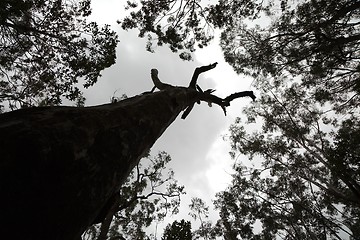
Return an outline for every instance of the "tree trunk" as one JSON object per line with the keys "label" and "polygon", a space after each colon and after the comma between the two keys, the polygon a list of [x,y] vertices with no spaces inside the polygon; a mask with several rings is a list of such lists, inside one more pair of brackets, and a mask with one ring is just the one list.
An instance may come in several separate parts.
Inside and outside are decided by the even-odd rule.
{"label": "tree trunk", "polygon": [[[0,237],[6,239],[47,239],[66,240],[79,239],[86,228],[97,220],[102,222],[111,201],[133,168],[174,120],[183,109],[191,107],[189,113],[194,103],[202,100],[215,103],[224,108],[229,105],[229,100],[221,99],[210,94],[210,91],[198,92],[194,87],[173,87],[166,84],[166,88],[158,92],[140,95],[115,103],[92,107],[50,107],[22,109],[0,115]],[[217,65],[213,64],[202,68],[196,72],[207,71]],[[252,93],[246,92],[245,96],[254,97]],[[152,76],[158,80],[156,71]]]}
{"label": "tree trunk", "polygon": [[187,88],[173,88],[164,91],[133,97],[117,103],[85,108],[65,107],[52,107],[24,109],[0,115],[0,187],[1,191],[0,234],[4,236],[12,236],[12,239],[72,239],[79,238],[81,234],[95,219],[109,198],[117,191],[132,169],[178,115],[191,101],[191,94]]}

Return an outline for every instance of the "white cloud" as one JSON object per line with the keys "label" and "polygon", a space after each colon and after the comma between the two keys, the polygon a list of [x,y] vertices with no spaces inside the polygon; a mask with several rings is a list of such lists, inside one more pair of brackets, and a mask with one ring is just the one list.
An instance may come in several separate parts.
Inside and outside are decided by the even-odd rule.
{"label": "white cloud", "polygon": [[[213,143],[208,153],[207,152],[206,160],[210,162],[210,164],[205,174],[208,182],[211,187],[211,189],[214,194],[221,191],[225,190],[230,183],[232,178],[231,175],[233,172],[232,168],[233,162],[232,158],[228,154],[230,150],[229,142],[225,142],[220,136]],[[227,131],[223,131],[223,135],[227,133]]]}

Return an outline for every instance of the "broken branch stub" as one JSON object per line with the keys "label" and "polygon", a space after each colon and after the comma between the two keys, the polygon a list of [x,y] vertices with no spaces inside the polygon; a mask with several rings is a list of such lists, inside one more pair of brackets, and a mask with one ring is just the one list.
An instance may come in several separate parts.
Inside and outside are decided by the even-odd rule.
{"label": "broken branch stub", "polygon": [[193,75],[189,85],[189,88],[194,88],[194,89],[196,88],[198,76],[202,73],[210,70],[214,68],[215,68],[218,63],[216,61],[215,63],[207,65],[208,66],[204,66],[196,68]]}
{"label": "broken branch stub", "polygon": [[156,88],[158,88],[160,90],[165,90],[166,88],[173,87],[170,84],[162,83],[158,77],[158,70],[156,69],[151,69],[151,77],[154,84]]}
{"label": "broken branch stub", "polygon": [[[190,91],[196,91],[196,96],[194,99],[194,101],[189,103],[181,117],[183,119],[185,119],[194,107],[195,102],[199,103],[202,101],[206,101],[210,105],[213,103],[219,105],[222,109],[226,116],[226,106],[230,106],[230,102],[235,99],[242,97],[251,97],[254,101],[256,98],[253,91],[247,91],[237,92],[230,95],[225,98],[224,99],[212,94],[216,90],[210,89],[203,91],[197,83],[198,78],[201,73],[208,71],[216,67],[218,63],[217,62],[204,66],[196,68],[194,72],[191,80],[189,85],[187,89]],[[154,84],[154,88],[151,92],[156,88],[160,90],[164,90],[170,88],[174,88],[176,87],[166,83],[161,82],[158,76],[158,69],[151,69],[151,77]]]}

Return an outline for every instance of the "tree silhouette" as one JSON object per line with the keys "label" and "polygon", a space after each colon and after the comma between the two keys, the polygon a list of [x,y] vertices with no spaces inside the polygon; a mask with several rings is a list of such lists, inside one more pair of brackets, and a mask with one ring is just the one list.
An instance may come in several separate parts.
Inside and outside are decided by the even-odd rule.
{"label": "tree silhouette", "polygon": [[[0,203],[1,208],[0,223],[3,236],[10,236],[14,239],[20,239],[26,235],[26,239],[72,239],[79,238],[86,228],[103,216],[131,171],[183,109],[183,119],[187,116],[195,103],[205,101],[219,105],[224,111],[234,97],[223,99],[211,94],[211,90],[199,91],[195,88],[198,74],[214,68],[216,64],[197,68],[190,87],[175,87],[170,85],[163,89],[156,74],[152,74],[155,86],[161,90],[157,92],[143,94],[114,103],[91,107],[47,107],[22,109],[0,115],[0,141],[1,149],[0,188],[3,194]],[[236,95],[240,97],[247,96],[255,98],[251,91]],[[24,223],[19,227],[19,215]]]}
{"label": "tree silhouette", "polygon": [[107,26],[100,26],[94,22],[86,20],[91,13],[90,0],[74,1],[43,0],[31,1],[17,1],[5,0],[0,2],[0,106],[5,106],[13,110],[21,107],[55,105],[60,105],[63,99],[75,101],[80,105],[85,101],[78,83],[87,88],[96,83],[101,71],[109,67],[115,63],[116,55],[115,50],[118,41],[116,33]]}
{"label": "tree silhouette", "polygon": [[176,221],[175,220],[172,224],[168,224],[161,239],[164,240],[191,240],[192,238],[191,227],[191,223],[182,219],[180,222]]}

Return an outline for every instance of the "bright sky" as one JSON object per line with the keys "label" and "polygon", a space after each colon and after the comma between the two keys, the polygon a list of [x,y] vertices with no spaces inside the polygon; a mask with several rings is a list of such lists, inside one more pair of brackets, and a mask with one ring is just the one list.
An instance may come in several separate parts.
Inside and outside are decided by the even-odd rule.
{"label": "bright sky", "polygon": [[[108,103],[116,90],[115,96],[120,96],[124,93],[130,96],[136,95],[151,89],[153,85],[150,76],[150,69],[155,68],[159,69],[159,77],[162,81],[175,85],[187,86],[196,67],[216,62],[219,63],[216,68],[201,75],[198,82],[203,89],[212,88],[216,89],[215,95],[223,97],[238,91],[251,90],[251,80],[236,74],[228,64],[223,61],[223,57],[220,47],[215,43],[208,47],[196,52],[194,61],[186,62],[181,60],[166,47],[157,48],[155,53],[149,53],[145,51],[145,40],[137,38],[137,31],[123,31],[115,22],[122,17],[124,1],[114,0],[92,0],[93,18],[100,24],[109,24],[118,32],[120,41],[117,51],[117,63],[109,69],[105,70],[102,78],[96,85],[85,92],[87,99],[86,105],[94,105]],[[206,201],[212,211],[212,202],[215,198],[215,193],[225,189],[231,179],[230,175],[233,162],[228,153],[230,149],[230,143],[223,140],[229,126],[241,112],[242,108],[251,102],[250,97],[232,101],[232,105],[228,109],[228,115],[225,117],[220,107],[216,106],[209,108],[206,104],[196,105],[185,121],[179,118],[170,126],[153,147],[152,152],[156,153],[161,150],[168,152],[172,158],[171,167],[175,172],[175,178],[179,180],[179,183],[185,185],[187,194],[182,199],[181,213],[170,220],[180,219],[184,218],[190,220],[187,210],[191,197],[199,197]],[[158,236],[165,225],[167,224],[158,225]],[[211,212],[212,219],[217,219],[217,213]]]}

